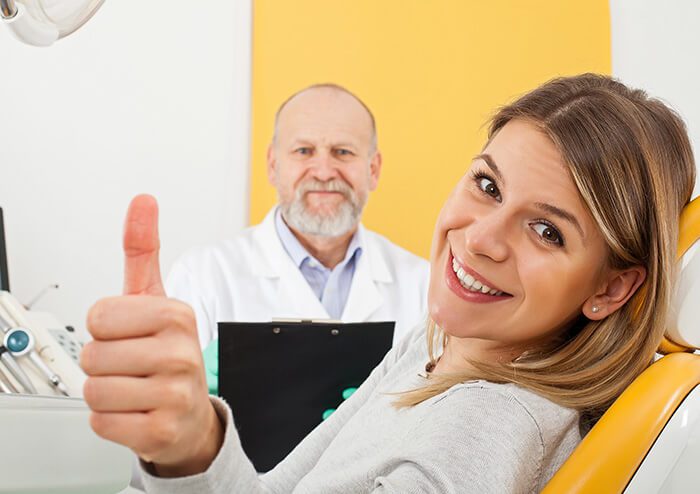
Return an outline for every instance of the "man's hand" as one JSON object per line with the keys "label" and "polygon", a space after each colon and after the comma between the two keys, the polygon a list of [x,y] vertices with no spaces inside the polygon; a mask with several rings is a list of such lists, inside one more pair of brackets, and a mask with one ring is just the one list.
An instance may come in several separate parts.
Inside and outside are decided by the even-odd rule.
{"label": "man's hand", "polygon": [[127,215],[124,232],[125,273],[124,282],[124,295],[100,300],[89,310],[87,326],[94,339],[83,347],[80,364],[89,376],[84,387],[84,398],[92,410],[89,423],[98,435],[129,447],[142,459],[152,463],[156,474],[165,477],[192,475],[206,470],[219,450],[223,437],[222,426],[209,399],[193,311],[188,305],[166,297],[160,275],[159,260],[158,211],[155,198],[143,194],[132,199]]}

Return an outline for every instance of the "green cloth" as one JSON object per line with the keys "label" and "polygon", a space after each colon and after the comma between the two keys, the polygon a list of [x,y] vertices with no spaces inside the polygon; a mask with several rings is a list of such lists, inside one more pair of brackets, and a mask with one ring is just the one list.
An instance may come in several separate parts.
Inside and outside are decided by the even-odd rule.
{"label": "green cloth", "polygon": [[205,367],[205,372],[209,393],[212,395],[218,395],[218,339],[214,339],[210,343],[203,352],[203,356]]}
{"label": "green cloth", "polygon": [[[358,388],[352,387],[343,390],[342,393],[343,400],[347,400],[357,389]],[[335,408],[331,408],[326,410],[325,410],[322,415],[322,420],[326,420],[327,419],[334,413],[336,409]]]}

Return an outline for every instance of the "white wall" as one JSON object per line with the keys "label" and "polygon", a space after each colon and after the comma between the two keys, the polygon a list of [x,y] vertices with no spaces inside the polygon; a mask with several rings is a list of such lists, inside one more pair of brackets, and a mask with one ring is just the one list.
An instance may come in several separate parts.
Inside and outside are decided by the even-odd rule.
{"label": "white wall", "polygon": [[61,321],[83,330],[86,310],[96,298],[120,293],[122,266],[120,249],[122,222],[129,199],[138,192],[155,194],[161,205],[162,264],[165,272],[176,256],[190,246],[237,232],[247,220],[251,24],[251,3],[247,0],[213,0],[195,4],[180,0],[108,0],[94,18],[78,32],[45,50],[22,45],[0,28],[0,205],[5,211],[12,292],[25,303],[50,282],[60,284],[60,290],[48,293],[35,307],[53,312]]}
{"label": "white wall", "polygon": [[[700,19],[700,2],[693,0],[677,0],[666,2],[655,0],[610,0],[612,29],[612,50],[613,74],[628,84],[642,88],[667,102],[679,112],[686,122],[696,155],[700,152],[700,61],[700,31],[697,24]],[[700,195],[700,181],[697,181],[694,196]]]}

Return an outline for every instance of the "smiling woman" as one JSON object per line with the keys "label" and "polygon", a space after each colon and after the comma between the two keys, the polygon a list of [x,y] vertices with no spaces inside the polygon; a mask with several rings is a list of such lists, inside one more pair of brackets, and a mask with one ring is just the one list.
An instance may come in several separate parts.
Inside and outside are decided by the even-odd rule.
{"label": "smiling woman", "polygon": [[430,323],[422,325],[390,351],[361,387],[271,471],[259,476],[241,448],[230,408],[216,397],[208,398],[192,309],[164,295],[158,272],[156,210],[153,198],[137,197],[129,210],[125,238],[127,264],[124,295],[96,303],[87,323],[95,339],[83,349],[82,364],[88,375],[84,396],[93,411],[91,423],[97,434],[131,447],[140,457],[147,492],[178,493],[305,493],[540,492],[579,442],[584,431],[650,362],[662,337],[676,271],[674,261],[681,210],[690,198],[696,171],[683,122],[665,105],[604,76],[584,75],[549,82],[496,113],[486,144],[447,200],[438,219],[433,239],[429,297]]}
{"label": "smiling woman", "polygon": [[440,359],[431,354],[433,373],[428,386],[405,395],[399,403],[412,406],[463,381],[477,378],[499,383],[514,382],[557,403],[581,411],[589,426],[651,361],[662,337],[674,278],[678,216],[690,198],[695,178],[694,160],[684,125],[678,116],[661,103],[606,77],[584,75],[550,82],[500,110],[491,123],[488,143],[450,196],[439,217],[434,236],[429,304],[433,322],[427,336],[432,342],[436,333],[444,334],[444,351]]}

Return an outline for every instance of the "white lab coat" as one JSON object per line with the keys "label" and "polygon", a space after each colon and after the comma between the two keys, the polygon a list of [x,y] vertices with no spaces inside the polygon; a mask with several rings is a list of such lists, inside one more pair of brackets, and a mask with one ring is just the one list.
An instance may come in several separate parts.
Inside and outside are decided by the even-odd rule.
{"label": "white lab coat", "polygon": [[[201,347],[205,348],[211,340],[218,337],[217,323],[230,321],[263,322],[276,318],[313,319],[328,319],[329,315],[297,267],[286,252],[276,232],[274,218],[276,208],[272,208],[261,224],[248,228],[232,239],[207,247],[196,249],[184,255],[174,264],[166,281],[166,291],[169,296],[190,304],[195,311]],[[397,246],[378,234],[365,229],[360,225],[360,238],[363,251],[357,262],[347,301],[341,318],[342,322],[396,321],[394,343],[426,317],[429,268],[427,261]]]}

